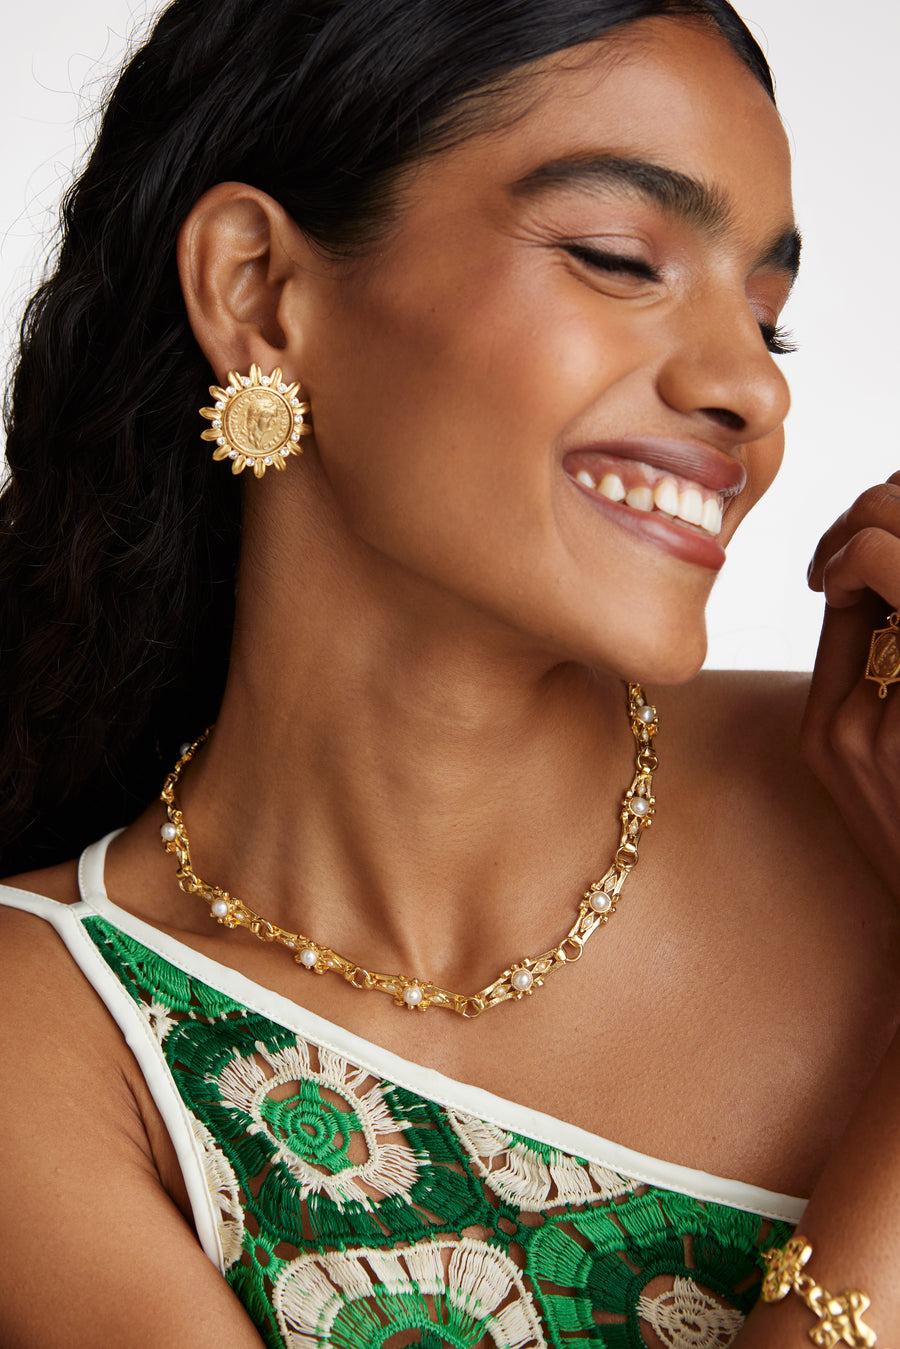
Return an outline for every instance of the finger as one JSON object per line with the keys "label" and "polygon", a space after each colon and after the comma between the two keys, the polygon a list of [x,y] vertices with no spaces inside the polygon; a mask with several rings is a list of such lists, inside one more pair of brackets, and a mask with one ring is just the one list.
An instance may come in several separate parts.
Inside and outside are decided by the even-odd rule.
{"label": "finger", "polygon": [[[896,870],[886,859],[900,856],[900,816],[896,808],[900,793],[900,689],[888,691],[887,699],[880,699],[876,684],[865,677],[871,632],[861,632],[864,610],[871,610],[876,598],[872,597],[849,609],[827,610],[823,636],[803,726],[802,741],[806,760],[830,793],[859,841],[879,840],[868,856],[891,888],[896,886]],[[872,627],[884,627],[883,610],[880,606]]]}
{"label": "finger", "polygon": [[849,541],[829,558],[822,568],[822,585],[828,606],[832,608],[843,608],[857,604],[866,591],[874,591],[891,609],[900,605],[900,536],[883,528],[867,527],[853,534]]}
{"label": "finger", "polygon": [[823,718],[830,721],[857,684],[863,681],[872,630],[884,626],[886,609],[882,599],[871,592],[854,605],[842,608],[826,607],[812,679],[810,703],[815,702]]}
{"label": "finger", "polygon": [[823,590],[823,573],[828,560],[848,543],[855,533],[870,527],[879,528],[895,534],[900,534],[900,472],[887,481],[867,490],[835,522],[825,533],[816,548],[808,573],[808,583],[813,590]]}
{"label": "finger", "polygon": [[803,726],[803,744],[806,758],[822,781],[831,788],[838,787],[851,762],[857,762],[873,742],[884,707],[872,682],[864,678],[872,632],[885,624],[885,605],[881,597],[869,591],[856,604],[842,608],[826,608]]}

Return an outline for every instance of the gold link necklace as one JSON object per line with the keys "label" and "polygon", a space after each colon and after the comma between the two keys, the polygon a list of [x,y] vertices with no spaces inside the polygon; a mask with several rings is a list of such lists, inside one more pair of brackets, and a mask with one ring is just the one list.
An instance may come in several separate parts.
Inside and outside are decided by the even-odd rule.
{"label": "gold link necklace", "polygon": [[167,852],[176,855],[178,884],[185,893],[199,895],[209,906],[210,916],[228,928],[244,927],[262,941],[283,944],[300,967],[320,975],[333,970],[355,987],[390,994],[396,1006],[422,1011],[432,1006],[445,1008],[470,1019],[509,999],[519,1000],[543,985],[546,975],[578,960],[589,937],[612,917],[629,874],[637,863],[640,835],[651,823],[656,808],[651,779],[659,764],[652,743],[658,731],[657,710],[646,702],[641,685],[628,684],[628,713],[636,748],[634,777],[623,799],[620,815],[621,829],[618,848],[604,876],[592,883],[579,902],[576,919],[559,945],[537,957],[522,957],[474,995],[450,992],[426,980],[372,971],[301,934],[285,930],[267,920],[219,886],[206,883],[193,871],[189,841],[182,813],[175,800],[175,790],[184,769],[210,731],[185,748],[160,793],[168,817],[160,832]]}

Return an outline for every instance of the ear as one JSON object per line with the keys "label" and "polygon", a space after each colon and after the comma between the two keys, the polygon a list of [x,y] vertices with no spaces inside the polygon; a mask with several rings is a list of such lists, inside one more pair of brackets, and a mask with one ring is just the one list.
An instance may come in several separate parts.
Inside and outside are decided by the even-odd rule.
{"label": "ear", "polygon": [[219,382],[224,383],[228,369],[247,370],[254,361],[265,371],[281,365],[288,379],[299,377],[302,367],[302,307],[285,301],[299,289],[303,260],[309,249],[308,241],[285,210],[267,194],[243,183],[221,183],[204,194],[192,209],[179,233],[177,257],[181,283],[191,327]]}

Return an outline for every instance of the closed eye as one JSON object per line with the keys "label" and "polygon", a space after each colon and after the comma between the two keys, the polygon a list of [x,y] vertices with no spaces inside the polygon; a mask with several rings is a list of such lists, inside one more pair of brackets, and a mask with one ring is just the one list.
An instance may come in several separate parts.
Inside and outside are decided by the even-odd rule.
{"label": "closed eye", "polygon": [[565,245],[565,251],[577,260],[587,266],[606,273],[632,276],[649,281],[660,281],[660,275],[657,269],[643,259],[578,244]]}
{"label": "closed eye", "polygon": [[[587,267],[608,274],[630,276],[649,282],[659,282],[662,276],[653,265],[643,259],[581,244],[569,244],[564,246],[565,252]],[[768,350],[775,355],[791,354],[798,349],[787,330],[772,324],[759,323],[760,330]]]}

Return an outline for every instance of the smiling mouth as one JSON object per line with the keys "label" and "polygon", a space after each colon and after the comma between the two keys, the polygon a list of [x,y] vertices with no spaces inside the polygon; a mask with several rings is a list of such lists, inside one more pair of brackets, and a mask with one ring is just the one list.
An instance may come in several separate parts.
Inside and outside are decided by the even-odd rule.
{"label": "smiling mouth", "polygon": [[644,514],[654,514],[688,527],[707,537],[716,538],[721,531],[724,507],[734,491],[715,491],[699,483],[663,472],[639,461],[632,460],[607,466],[593,464],[590,469],[583,466],[571,469],[568,475],[586,491]]}

